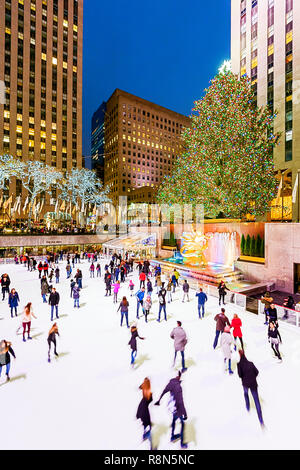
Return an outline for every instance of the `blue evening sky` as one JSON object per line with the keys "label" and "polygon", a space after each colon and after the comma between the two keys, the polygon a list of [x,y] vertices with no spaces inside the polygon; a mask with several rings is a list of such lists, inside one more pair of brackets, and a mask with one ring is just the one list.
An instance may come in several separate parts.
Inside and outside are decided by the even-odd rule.
{"label": "blue evening sky", "polygon": [[92,114],[103,101],[107,100],[115,89],[119,88],[180,113],[190,115],[194,100],[199,99],[224,60],[230,57],[230,0],[93,0],[84,0],[84,37],[83,60],[83,155],[90,155],[90,134]]}

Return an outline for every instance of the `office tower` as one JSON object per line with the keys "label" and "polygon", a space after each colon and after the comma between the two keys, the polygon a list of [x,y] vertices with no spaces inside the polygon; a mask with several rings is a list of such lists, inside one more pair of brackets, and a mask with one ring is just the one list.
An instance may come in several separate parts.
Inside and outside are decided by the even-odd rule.
{"label": "office tower", "polygon": [[121,90],[117,88],[106,103],[105,130],[104,183],[110,187],[112,200],[117,203],[120,196],[128,196],[128,202],[142,202],[149,203],[155,201],[155,191],[160,184],[164,176],[170,174],[177,158],[182,154],[183,146],[181,138],[182,128],[190,126],[190,119],[185,116]]}
{"label": "office tower", "polygon": [[[232,0],[231,29],[231,55],[233,72],[242,75],[246,74],[250,77],[253,90],[256,95],[258,105],[269,105],[272,110],[278,113],[275,122],[274,130],[282,133],[280,145],[274,149],[274,160],[278,181],[282,180],[282,188],[279,199],[273,200],[270,220],[290,220],[299,221],[299,186],[297,189],[297,176],[300,169],[300,2],[296,0]],[[294,197],[295,203],[291,202],[293,189],[295,188]]]}
{"label": "office tower", "polygon": [[[83,0],[0,0],[0,81],[5,81],[6,100],[5,104],[0,104],[0,154],[7,153],[24,160],[38,160],[63,171],[82,166],[82,45],[83,23]],[[22,185],[18,181],[12,183],[9,194],[18,195],[22,193]]]}
{"label": "office tower", "polygon": [[98,176],[103,182],[104,178],[104,154],[105,146],[104,148],[105,138],[105,120],[106,106],[106,102],[103,102],[93,115],[92,117],[91,134],[91,146],[92,168],[94,170],[96,170]]}

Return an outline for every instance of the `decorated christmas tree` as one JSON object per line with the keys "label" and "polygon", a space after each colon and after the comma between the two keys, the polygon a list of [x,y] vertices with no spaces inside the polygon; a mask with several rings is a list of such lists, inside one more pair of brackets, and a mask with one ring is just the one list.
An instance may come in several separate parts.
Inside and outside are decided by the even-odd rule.
{"label": "decorated christmas tree", "polygon": [[190,127],[184,130],[183,137],[186,151],[177,161],[172,175],[165,178],[158,191],[157,198],[159,203],[203,204],[206,216],[216,217],[222,211],[226,216],[237,217],[247,214],[262,215],[268,210],[270,201],[276,196],[277,183],[274,176],[273,147],[278,143],[280,135],[272,131],[275,117],[268,107],[257,108],[249,79],[245,77],[239,78],[228,70],[223,73],[219,73],[212,81],[203,98],[195,102]]}

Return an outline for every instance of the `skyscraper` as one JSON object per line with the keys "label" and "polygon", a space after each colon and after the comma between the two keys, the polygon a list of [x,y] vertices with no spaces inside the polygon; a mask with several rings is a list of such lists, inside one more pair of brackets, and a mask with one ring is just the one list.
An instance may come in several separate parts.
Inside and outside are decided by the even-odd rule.
{"label": "skyscraper", "polygon": [[106,102],[103,102],[100,106],[95,112],[92,117],[91,136],[91,147],[92,165],[92,169],[96,170],[98,176],[103,182],[104,178],[104,160],[105,138],[105,122]]}
{"label": "skyscraper", "polygon": [[[39,160],[62,171],[82,166],[82,46],[83,24],[83,0],[0,0],[0,80],[5,82],[5,104],[0,104],[0,154],[8,153],[23,160]],[[16,182],[10,186],[10,192],[18,197],[23,187]]]}
{"label": "skyscraper", "polygon": [[[273,206],[270,216],[272,220],[299,220],[300,213],[298,180],[297,176],[300,169],[300,2],[296,0],[232,0],[231,31],[231,55],[233,72],[242,75],[246,74],[250,77],[253,90],[256,95],[258,106],[267,105],[278,114],[275,121],[275,131],[282,132],[281,144],[274,149],[274,160],[278,181],[282,181],[281,191],[278,198],[273,201]],[[296,190],[292,199],[293,188]]]}
{"label": "skyscraper", "polygon": [[181,139],[182,128],[191,125],[188,117],[118,89],[116,89],[106,103],[105,125],[104,182],[111,190],[110,196],[114,202],[118,202],[119,196],[128,196],[128,202],[154,202],[156,190],[165,175],[170,174],[176,160],[181,154],[183,150],[183,143]]}

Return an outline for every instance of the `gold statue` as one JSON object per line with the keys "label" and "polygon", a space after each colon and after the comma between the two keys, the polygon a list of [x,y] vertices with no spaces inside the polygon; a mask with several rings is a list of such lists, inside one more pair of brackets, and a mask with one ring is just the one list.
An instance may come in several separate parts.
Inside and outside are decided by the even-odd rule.
{"label": "gold statue", "polygon": [[205,257],[203,252],[208,248],[208,242],[212,237],[212,235],[206,235],[201,232],[197,232],[193,231],[188,233],[183,233],[182,240],[183,244],[180,252],[187,262],[187,264],[204,266],[207,265],[207,261]]}

